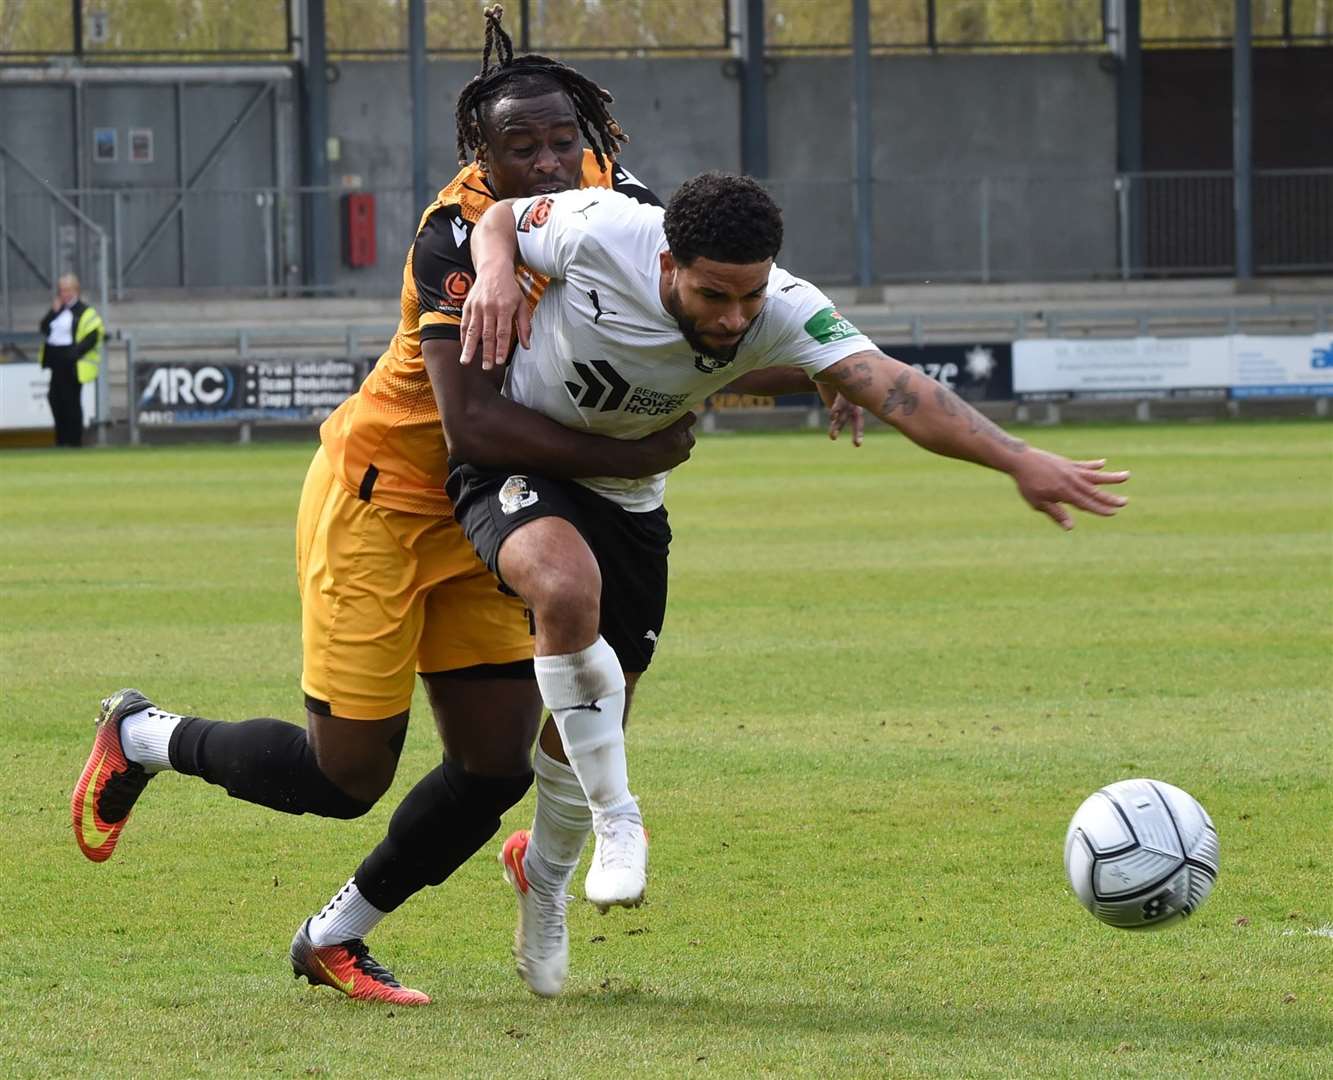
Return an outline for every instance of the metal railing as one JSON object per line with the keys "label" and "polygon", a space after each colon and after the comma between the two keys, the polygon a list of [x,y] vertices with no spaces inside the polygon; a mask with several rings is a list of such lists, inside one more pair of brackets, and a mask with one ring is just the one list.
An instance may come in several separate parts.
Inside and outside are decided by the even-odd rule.
{"label": "metal railing", "polygon": [[[1235,222],[1233,173],[1226,171],[1178,171],[1125,174],[1118,181],[1120,246],[1130,257],[1123,260],[1124,276],[1233,273],[1235,265]],[[1283,273],[1296,271],[1321,272],[1333,269],[1333,169],[1255,170],[1253,183],[1252,206],[1256,264],[1260,272]]]}
{"label": "metal railing", "polygon": [[[21,273],[28,287],[44,289],[47,297],[55,293],[57,280],[64,273],[73,272],[94,289],[104,320],[107,316],[109,292],[109,241],[105,229],[61,192],[49,184],[6,147],[0,143],[0,310],[5,328],[15,329],[14,292],[18,283],[13,279]],[[16,188],[22,183],[26,190]]]}
{"label": "metal railing", "polygon": [[[873,280],[883,283],[1056,281],[1224,275],[1234,274],[1232,184],[1228,171],[1135,174],[927,176],[877,179],[871,184]],[[28,305],[50,289],[59,269],[83,267],[107,299],[187,291],[266,296],[337,294],[392,296],[400,288],[403,260],[421,212],[407,187],[376,189],[376,263],[367,268],[330,267],[317,288],[301,263],[306,203],[336,204],[344,189],[263,187],[209,190],[168,188],[84,189],[59,192],[31,183],[7,190],[0,156],[0,296],[7,325],[14,326],[12,295],[21,294]],[[1256,170],[1253,190],[1256,269],[1259,274],[1333,273],[1333,174],[1333,169]],[[765,182],[787,214],[782,264],[802,276],[831,286],[855,281],[859,235],[852,180],[775,179]],[[325,212],[334,257],[340,246],[338,213]],[[675,184],[656,185],[665,198]]]}

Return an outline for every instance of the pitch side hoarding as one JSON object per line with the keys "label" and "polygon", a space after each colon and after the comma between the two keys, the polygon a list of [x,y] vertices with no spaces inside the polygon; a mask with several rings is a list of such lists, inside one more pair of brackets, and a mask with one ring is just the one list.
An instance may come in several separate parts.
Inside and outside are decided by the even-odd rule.
{"label": "pitch side hoarding", "polygon": [[1025,401],[1102,398],[1309,396],[1333,395],[1333,334],[1258,337],[1247,335],[1189,338],[1075,339],[1038,339],[1015,342],[1013,366],[1015,394]]}
{"label": "pitch side hoarding", "polygon": [[145,426],[161,426],[212,423],[319,421],[328,416],[340,403],[357,390],[370,366],[368,361],[341,359],[316,359],[302,360],[265,358],[213,363],[147,362],[136,364],[134,380],[138,423]]}

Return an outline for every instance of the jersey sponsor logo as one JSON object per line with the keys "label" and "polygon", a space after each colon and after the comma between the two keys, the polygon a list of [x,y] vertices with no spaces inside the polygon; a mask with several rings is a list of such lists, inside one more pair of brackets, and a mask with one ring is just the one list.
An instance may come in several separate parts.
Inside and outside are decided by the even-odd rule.
{"label": "jersey sponsor logo", "polygon": [[537,492],[530,487],[525,476],[515,475],[506,479],[499,492],[498,496],[502,512],[506,515],[510,515],[537,502],[539,497]]}
{"label": "jersey sponsor logo", "polygon": [[636,387],[625,406],[624,412],[640,415],[653,416],[669,415],[678,411],[690,398],[686,393],[672,394],[643,387]]}
{"label": "jersey sponsor logo", "polygon": [[616,371],[608,361],[596,360],[587,365],[576,360],[572,363],[580,382],[565,380],[565,385],[571,396],[581,408],[599,408],[604,412],[614,411],[620,407],[631,387]]}
{"label": "jersey sponsor logo", "polygon": [[456,246],[460,248],[468,242],[469,236],[469,231],[466,225],[457,219],[450,218],[450,222]]}
{"label": "jersey sponsor logo", "polygon": [[860,331],[833,307],[826,307],[810,318],[804,325],[805,331],[815,340],[822,344],[826,344],[858,335]]}
{"label": "jersey sponsor logo", "polygon": [[542,227],[549,218],[553,200],[549,197],[543,196],[526,208],[517,224],[517,230],[521,232],[527,232],[533,229]]}
{"label": "jersey sponsor logo", "polygon": [[465,271],[455,271],[446,276],[443,283],[442,292],[446,299],[460,305],[466,298],[474,282],[473,276]]}
{"label": "jersey sponsor logo", "polygon": [[699,372],[706,374],[713,374],[732,364],[734,357],[726,359],[720,359],[706,356],[697,352],[694,356],[694,365]]}
{"label": "jersey sponsor logo", "polygon": [[597,290],[593,289],[586,292],[592,302],[595,311],[594,322],[595,325],[599,323],[601,318],[607,315],[614,315],[619,313],[615,310],[611,309],[604,310],[601,305]]}

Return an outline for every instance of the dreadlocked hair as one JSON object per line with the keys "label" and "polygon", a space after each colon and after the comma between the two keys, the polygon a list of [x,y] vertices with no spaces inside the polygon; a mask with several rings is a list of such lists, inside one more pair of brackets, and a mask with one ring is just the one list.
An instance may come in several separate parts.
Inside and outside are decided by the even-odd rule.
{"label": "dreadlocked hair", "polygon": [[[486,146],[481,117],[483,105],[503,91],[519,89],[531,92],[563,91],[571,99],[580,129],[600,168],[607,169],[607,159],[615,157],[629,137],[606,108],[614,100],[610,93],[562,62],[537,54],[514,55],[512,39],[502,26],[503,6],[496,4],[485,9],[486,29],[481,72],[466,84],[459,96],[456,113],[457,142],[460,164],[465,165]],[[491,64],[493,53],[497,63]]]}

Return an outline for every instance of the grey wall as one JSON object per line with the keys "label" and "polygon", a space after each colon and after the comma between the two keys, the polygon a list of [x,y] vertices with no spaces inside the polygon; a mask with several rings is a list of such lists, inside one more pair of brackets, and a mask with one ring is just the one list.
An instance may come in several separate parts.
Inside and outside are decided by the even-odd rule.
{"label": "grey wall", "polygon": [[[880,277],[979,276],[982,259],[982,176],[989,176],[989,261],[993,277],[1058,277],[1111,271],[1115,266],[1115,84],[1094,55],[883,57],[872,62],[872,92],[875,271]],[[854,267],[852,168],[851,65],[844,57],[781,60],[770,83],[770,158],[777,192],[788,212],[788,261],[798,272],[824,280],[846,279]]]}
{"label": "grey wall", "polygon": [[[0,142],[44,181],[60,188],[73,187],[76,175],[76,141],[73,135],[74,90],[69,86],[39,87],[0,87]],[[2,162],[7,198],[0,210],[13,243],[35,263],[44,276],[49,278],[53,221],[40,186],[15,167]],[[9,255],[8,268],[10,288],[47,295],[50,286],[30,270],[22,256],[15,253]]]}
{"label": "grey wall", "polygon": [[[876,58],[873,63],[875,270],[884,279],[1066,277],[1112,272],[1116,267],[1115,82],[1093,55],[959,56]],[[787,212],[786,264],[796,272],[828,282],[850,281],[855,261],[849,60],[840,57],[779,59],[769,83],[771,186]],[[590,60],[577,65],[617,97],[612,111],[632,136],[623,160],[665,197],[680,180],[708,168],[739,168],[739,87],[717,60]],[[338,285],[360,289],[391,288],[399,279],[406,246],[421,208],[410,206],[410,153],[406,69],[400,62],[341,64],[338,81],[331,87],[331,131],[342,139],[342,159],[332,169],[380,192],[377,268],[339,271]],[[475,64],[430,64],[430,172],[442,182],[455,172],[453,104]]]}
{"label": "grey wall", "polygon": [[[276,251],[277,213],[272,207],[259,205],[253,188],[271,188],[290,172],[276,129],[290,103],[290,88],[279,84],[277,102],[264,98],[233,131],[233,125],[264,84],[91,83],[78,92],[71,85],[0,85],[0,142],[105,229],[112,242],[110,277],[119,261],[126,288],[191,287],[263,286],[266,276],[265,249],[265,216],[273,223]],[[50,267],[51,200],[12,166],[7,173],[6,223],[46,274]],[[93,149],[93,131],[112,127],[118,136],[115,161],[97,161]],[[130,160],[130,129],[152,131],[152,161]],[[10,285],[18,293],[40,284],[19,258],[10,257]],[[147,246],[150,235],[177,202],[177,191],[198,177],[181,214],[173,215]],[[91,272],[85,257],[73,266],[87,278]],[[230,132],[226,145],[216,154],[211,153]],[[59,211],[58,225],[74,219]]]}
{"label": "grey wall", "polygon": [[[725,76],[718,60],[579,60],[579,70],[615,95],[612,113],[632,137],[621,159],[644,182],[665,192],[685,177],[708,168],[739,168],[739,100],[735,82]],[[396,288],[402,273],[404,258],[422,208],[411,204],[410,104],[407,66],[398,61],[341,63],[330,89],[330,134],[340,139],[340,161],[330,163],[331,182],[353,189],[356,183],[377,194],[377,266],[359,269],[338,268],[337,286],[366,291]],[[428,64],[428,162],[432,186],[442,187],[458,170],[454,113],[458,93],[477,70],[476,62],[438,62]]]}
{"label": "grey wall", "polygon": [[[1115,83],[1095,55],[881,57],[873,60],[875,270],[880,279],[967,278],[1028,279],[1110,273],[1116,266]],[[74,146],[81,141],[83,186],[121,190],[123,254],[127,259],[174,200],[170,191],[189,179],[253,94],[254,85],[189,85],[183,90],[183,146],[177,146],[177,88],[173,85],[88,86],[80,140],[74,137],[75,94],[71,87],[0,84],[0,139],[60,188],[71,188],[79,175]],[[291,183],[299,129],[289,86],[283,85],[277,110],[261,105],[202,178],[181,222],[172,221],[126,281],[128,287],[170,286],[184,280],[192,286],[261,286],[299,251],[296,204],[279,211],[256,206],[253,188]],[[829,283],[850,281],[855,263],[849,58],[778,58],[769,82],[771,185],[787,212],[788,240],[782,261],[795,272]],[[739,168],[740,87],[718,59],[578,60],[580,69],[615,94],[614,113],[632,137],[623,158],[628,167],[666,197],[680,180],[708,168]],[[336,287],[366,294],[394,294],[421,208],[412,204],[408,66],[392,60],[334,64],[328,131],[340,141],[340,157],[330,163],[331,182],[341,188],[377,194],[377,266],[336,270]],[[476,69],[476,61],[429,63],[429,174],[441,187],[457,170],[453,115],[457,94]],[[12,180],[8,211],[17,239],[47,253],[49,226],[22,208],[35,198]],[[121,160],[113,166],[93,163],[90,132],[99,125],[118,128]],[[151,166],[127,163],[129,127],[153,127],[155,160]],[[110,200],[105,197],[84,203],[96,219],[111,223]],[[274,256],[265,260],[265,214],[273,227]],[[11,278],[23,276],[11,258]]]}

